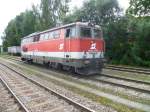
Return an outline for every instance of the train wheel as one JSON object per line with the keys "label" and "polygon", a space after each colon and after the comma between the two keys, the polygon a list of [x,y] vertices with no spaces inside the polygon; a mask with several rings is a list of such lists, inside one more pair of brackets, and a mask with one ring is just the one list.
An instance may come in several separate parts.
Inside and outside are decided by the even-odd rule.
{"label": "train wheel", "polygon": [[75,67],[70,67],[69,72],[71,73],[75,73]]}
{"label": "train wheel", "polygon": [[46,62],[43,63],[46,68],[49,68],[49,64],[50,66],[49,62],[45,63]]}
{"label": "train wheel", "polygon": [[56,63],[56,67],[58,70],[62,70],[63,67],[62,64],[58,63]]}
{"label": "train wheel", "polygon": [[52,63],[50,62],[48,62],[48,68],[52,68]]}
{"label": "train wheel", "polygon": [[33,63],[33,59],[27,59],[27,61],[30,65],[31,64]]}

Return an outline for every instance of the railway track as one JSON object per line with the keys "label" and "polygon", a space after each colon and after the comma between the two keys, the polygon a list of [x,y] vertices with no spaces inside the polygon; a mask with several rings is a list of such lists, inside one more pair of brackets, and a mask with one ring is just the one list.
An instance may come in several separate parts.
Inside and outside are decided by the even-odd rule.
{"label": "railway track", "polygon": [[[139,68],[131,67],[120,66],[112,65],[107,64],[105,67],[107,69],[117,70],[122,71],[132,72],[137,73],[141,73],[150,75],[150,69]],[[21,57],[15,57],[17,58],[10,56],[6,56],[6,58],[11,59],[13,60],[22,62],[20,58]]]}
{"label": "railway track", "polygon": [[140,80],[136,80],[132,78],[133,79],[129,78],[121,77],[108,74],[99,74],[102,76],[115,79],[127,81],[136,83],[143,84],[150,85],[150,82],[148,82]]}
{"label": "railway track", "polygon": [[1,103],[0,101],[0,111],[3,112],[29,112],[28,110],[24,105],[19,99],[16,95],[7,84],[5,81],[6,80],[3,80],[0,76],[0,92],[1,90],[0,94],[1,98],[0,99]]}
{"label": "railway track", "polygon": [[[119,77],[120,76],[115,76],[108,74],[100,74],[100,76],[93,78],[90,79],[97,82],[103,82],[101,83],[109,84],[115,86],[129,89],[144,93],[146,93],[150,94],[150,90],[148,89],[141,88],[137,87],[124,84],[116,83],[118,82],[113,82],[109,80],[110,81],[103,79],[100,78],[102,75],[103,77],[115,79],[120,80],[126,81],[139,84],[143,84],[149,86],[150,86],[150,82],[146,82],[141,80],[137,80],[129,78]],[[14,59],[10,58],[11,59],[16,61],[20,61],[20,60],[13,58]],[[85,78],[89,80],[89,77]]]}
{"label": "railway track", "polygon": [[99,77],[95,78],[90,79],[97,82],[103,82],[101,83],[109,84],[115,86],[124,88],[133,90],[144,93],[150,94],[150,90],[137,87],[125,84],[122,84],[115,82],[108,80],[110,81],[103,79],[102,79]]}
{"label": "railway track", "polygon": [[21,63],[21,58],[19,57],[14,57],[6,55],[5,58],[10,59],[16,61],[20,61]]}
{"label": "railway track", "polygon": [[122,71],[135,73],[139,73],[143,74],[150,75],[150,69],[137,68],[131,67],[115,66],[116,65],[106,65],[105,69],[109,69],[114,70]]}
{"label": "railway track", "polygon": [[[150,75],[150,69],[137,68],[131,67],[116,66],[114,65],[106,65],[105,68],[106,69],[116,70],[121,71],[129,72],[136,73],[140,73],[148,75]],[[128,80],[139,83],[150,84],[150,82],[146,82],[138,80],[131,79],[127,78],[118,77],[105,74],[100,74],[107,77],[120,79],[123,80],[121,79],[125,80],[130,81]],[[21,59],[17,58],[19,57],[15,58],[13,56],[13,58],[9,56],[7,58],[12,60],[22,62]]]}
{"label": "railway track", "polygon": [[94,110],[92,110],[80,104],[75,102],[69,98],[60,94],[55,91],[50,89],[51,88],[46,87],[42,84],[33,79],[29,78],[23,74],[18,72],[17,71],[2,63],[0,63],[0,68],[3,73],[2,75],[1,73],[2,80],[5,80],[5,85],[6,83],[16,95],[21,104],[26,108],[26,112],[40,112],[38,111],[45,112],[68,112],[94,112]]}
{"label": "railway track", "polygon": [[[129,72],[136,73],[140,73],[148,75],[150,75],[150,69],[144,69],[140,68],[128,67],[119,66],[111,65],[106,65],[105,68],[106,69],[116,70],[121,71]],[[17,56],[17,59],[13,57],[13,58],[9,56],[6,58],[11,59],[17,61],[23,62],[18,58]],[[137,83],[139,82],[141,81],[137,81]],[[148,81],[147,85],[149,83]],[[104,77],[104,74],[102,74],[103,75]],[[131,80],[134,81],[136,80]],[[117,78],[116,76],[115,78]],[[105,76],[106,76],[107,75],[105,75]],[[119,78],[118,77],[118,79],[119,79]],[[125,78],[124,77],[124,79],[125,79]],[[128,79],[127,78],[127,80],[128,80]],[[145,83],[146,85],[146,82]]]}
{"label": "railway track", "polygon": [[[128,85],[122,84],[118,84],[115,82],[108,81],[101,79],[97,79],[95,76],[96,79],[93,78],[93,79],[88,78],[88,80],[90,80],[94,82],[100,82],[101,83],[102,82],[103,83],[112,85],[117,87],[121,87],[127,89],[134,90],[138,92],[146,93],[150,94],[150,91],[148,90],[138,88],[138,86],[133,87]],[[39,69],[40,72],[47,73],[47,74],[52,73],[48,71],[50,70],[43,69],[45,70],[41,69],[42,70]],[[112,78],[112,77],[108,75],[109,74],[103,74],[101,75],[105,76],[109,78]],[[122,79],[122,80],[125,78],[121,78],[121,79],[117,77],[119,81],[120,80]],[[138,82],[135,83],[141,83],[142,85],[142,81]],[[61,72],[57,71],[56,72],[60,73]],[[127,81],[128,81],[128,79],[124,79]],[[81,79],[84,77],[80,77]],[[130,78],[129,81],[131,81]],[[77,76],[72,76],[75,77]],[[53,71],[55,72],[55,70]],[[47,76],[49,76],[48,74]],[[115,78],[114,76],[113,79],[114,78]],[[48,72],[45,72],[46,71]]]}

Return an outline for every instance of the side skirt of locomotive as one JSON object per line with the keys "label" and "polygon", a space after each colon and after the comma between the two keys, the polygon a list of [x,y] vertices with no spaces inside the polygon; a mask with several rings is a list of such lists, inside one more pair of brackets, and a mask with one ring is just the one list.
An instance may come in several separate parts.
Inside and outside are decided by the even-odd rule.
{"label": "side skirt of locomotive", "polygon": [[30,63],[36,63],[43,64],[51,68],[60,69],[66,70],[69,71],[74,72],[81,75],[90,75],[100,73],[103,67],[103,60],[101,59],[87,59],[83,60],[82,58],[82,60],[78,59],[70,59],[58,58],[48,57],[42,56],[44,57],[38,56],[34,56],[34,57],[26,55],[27,56],[22,56],[22,61],[26,61]]}

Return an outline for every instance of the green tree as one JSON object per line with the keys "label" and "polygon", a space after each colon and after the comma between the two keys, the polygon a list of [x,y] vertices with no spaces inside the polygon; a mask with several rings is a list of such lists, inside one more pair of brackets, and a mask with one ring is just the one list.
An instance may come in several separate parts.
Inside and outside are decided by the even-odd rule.
{"label": "green tree", "polygon": [[143,15],[150,16],[150,0],[130,0],[130,5],[127,11],[127,13],[140,16],[140,15],[145,16]]}
{"label": "green tree", "polygon": [[42,30],[41,25],[41,19],[40,10],[38,4],[37,6],[33,5],[32,6],[32,10],[31,10],[33,13],[33,17],[35,22],[34,27],[35,31],[41,31]]}
{"label": "green tree", "polygon": [[150,26],[150,18],[148,17],[144,17],[140,18],[137,18],[137,27],[135,31],[136,35],[135,35],[137,39],[135,43],[134,48],[135,54],[143,60],[143,65],[146,66],[150,66],[150,46],[149,44],[150,40],[149,36],[150,38],[150,30],[149,32]]}
{"label": "green tree", "polygon": [[62,20],[66,15],[66,14],[69,10],[68,6],[69,0],[41,0],[41,7],[40,5],[41,9],[41,13],[42,12],[41,16],[41,20],[43,29],[45,29],[56,26],[58,22],[62,21]]}
{"label": "green tree", "polygon": [[105,24],[105,25],[112,21],[116,20],[118,17],[120,13],[121,9],[119,8],[117,0],[89,0],[84,2],[82,7],[78,9],[75,10],[73,14],[71,14],[65,18],[65,22],[66,24],[68,20],[70,22],[75,21],[83,21],[87,22],[91,21],[96,23],[97,24],[102,25],[100,24]]}
{"label": "green tree", "polygon": [[126,17],[122,17],[121,19],[120,17],[120,20],[110,23],[104,30],[104,36],[106,43],[106,57],[110,60],[108,61],[112,61],[116,63],[120,63],[120,61],[124,55],[125,54],[127,53],[130,48],[130,44],[128,42],[128,38],[127,29],[128,19]]}
{"label": "green tree", "polygon": [[35,27],[37,23],[36,22],[36,18],[33,11],[26,11],[23,15],[22,29],[22,36],[25,36],[32,33],[37,31],[37,29],[35,29]]}
{"label": "green tree", "polygon": [[52,27],[56,25],[58,21],[62,21],[62,20],[66,15],[66,14],[68,11],[68,6],[69,0],[41,0],[41,4],[39,8],[39,6],[32,6],[32,10],[28,10],[15,17],[14,19],[9,22],[7,27],[6,28],[4,32],[3,41],[3,45],[6,50],[8,46],[16,46],[20,45],[21,38],[35,32],[44,30]]}
{"label": "green tree", "polygon": [[35,20],[36,17],[33,12],[34,11],[27,11],[29,10],[25,11],[26,12],[19,14],[21,15],[16,16],[16,18],[12,20],[8,23],[8,25],[5,30],[3,38],[3,42],[4,40],[3,44],[6,50],[6,47],[11,46],[16,46],[20,45],[21,38],[36,31],[38,29],[35,29],[36,21],[35,22],[36,18]]}

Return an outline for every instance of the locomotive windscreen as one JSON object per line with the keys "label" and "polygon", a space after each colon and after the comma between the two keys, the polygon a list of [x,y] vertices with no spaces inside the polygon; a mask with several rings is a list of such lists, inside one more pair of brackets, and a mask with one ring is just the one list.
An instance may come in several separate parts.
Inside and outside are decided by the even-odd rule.
{"label": "locomotive windscreen", "polygon": [[94,38],[102,38],[102,31],[98,29],[95,29],[93,30],[94,34]]}
{"label": "locomotive windscreen", "polygon": [[82,37],[86,37],[91,38],[92,36],[91,28],[89,28],[81,27],[80,30],[80,36]]}
{"label": "locomotive windscreen", "polygon": [[80,28],[80,37],[83,38],[101,38],[102,37],[102,33],[100,29],[91,28],[81,27]]}

